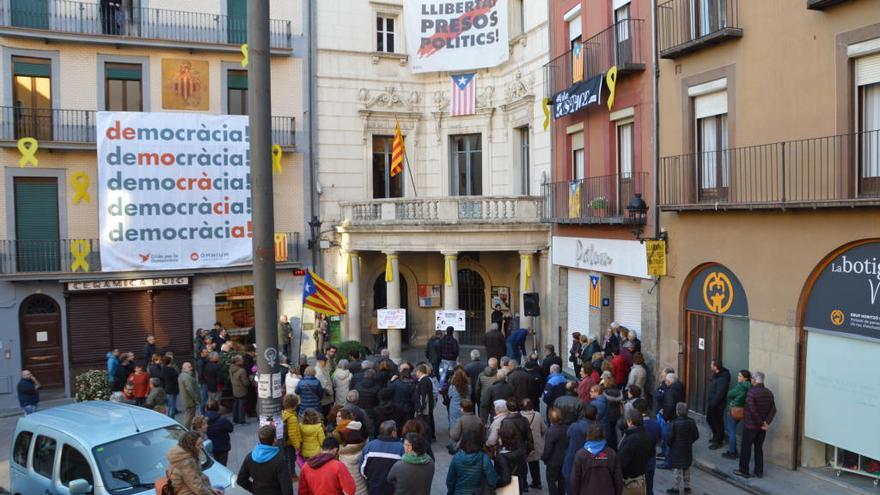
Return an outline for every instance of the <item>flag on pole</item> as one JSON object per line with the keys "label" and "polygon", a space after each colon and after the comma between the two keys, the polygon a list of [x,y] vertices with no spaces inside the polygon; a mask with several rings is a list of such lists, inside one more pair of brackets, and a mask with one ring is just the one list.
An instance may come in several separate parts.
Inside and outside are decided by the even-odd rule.
{"label": "flag on pole", "polygon": [[405,153],[405,146],[399,123],[398,121],[396,124],[392,145],[392,158],[391,163],[390,176],[393,177],[402,172]]}
{"label": "flag on pole", "polygon": [[584,55],[583,44],[577,41],[572,48],[571,54],[572,60],[572,82],[578,82],[584,79]]}
{"label": "flag on pole", "polygon": [[450,112],[451,116],[473,115],[475,112],[475,85],[476,73],[463,74],[452,77],[453,86],[452,89],[452,97],[450,103]]}
{"label": "flag on pole", "polygon": [[341,292],[331,286],[309,269],[305,274],[303,289],[303,304],[304,308],[310,309],[318,313],[330,316],[335,316],[347,313],[347,301]]}

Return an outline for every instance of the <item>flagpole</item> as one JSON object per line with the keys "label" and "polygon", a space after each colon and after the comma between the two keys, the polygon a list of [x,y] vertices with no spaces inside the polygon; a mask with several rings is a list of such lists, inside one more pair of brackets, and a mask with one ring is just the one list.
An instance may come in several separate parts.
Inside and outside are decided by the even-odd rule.
{"label": "flagpole", "polygon": [[413,174],[409,162],[407,153],[405,147],[404,148],[404,159],[411,181],[414,193],[414,196],[417,197],[418,196]]}

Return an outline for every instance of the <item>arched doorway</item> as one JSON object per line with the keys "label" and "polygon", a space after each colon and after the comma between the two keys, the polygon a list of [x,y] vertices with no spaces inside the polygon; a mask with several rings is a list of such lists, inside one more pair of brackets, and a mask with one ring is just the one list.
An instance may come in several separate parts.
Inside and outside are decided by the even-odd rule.
{"label": "arched doorway", "polygon": [[486,326],[485,309],[486,300],[484,280],[476,271],[469,269],[463,269],[458,271],[458,283],[459,307],[466,312],[466,330],[463,335],[459,334],[461,344],[476,345],[483,345],[483,338]]}
{"label": "arched doorway", "polygon": [[710,362],[714,359],[719,359],[724,367],[731,371],[733,377],[739,369],[749,369],[749,328],[748,301],[744,289],[736,276],[727,268],[718,264],[709,264],[696,269],[689,278],[685,308],[685,321],[686,363],[682,374],[687,391],[687,399],[690,409],[703,414],[707,412],[709,380],[712,374]]}
{"label": "arched doorway", "polygon": [[[387,284],[384,272],[377,277],[374,283],[373,290],[373,315],[375,318],[376,310],[387,308]],[[400,300],[400,307],[408,310],[408,287],[405,277],[399,276]],[[401,345],[408,345],[410,340],[410,331],[408,323],[410,315],[407,310],[407,327],[401,331]]]}
{"label": "arched doorway", "polygon": [[64,360],[60,309],[55,300],[45,294],[36,294],[28,297],[22,302],[19,312],[22,369],[29,369],[45,388],[60,387],[64,386]]}

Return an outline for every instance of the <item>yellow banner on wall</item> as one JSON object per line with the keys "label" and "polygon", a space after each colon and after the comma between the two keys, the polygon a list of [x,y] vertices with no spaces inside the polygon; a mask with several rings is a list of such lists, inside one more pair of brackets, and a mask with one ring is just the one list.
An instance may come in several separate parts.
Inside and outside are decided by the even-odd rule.
{"label": "yellow banner on wall", "polygon": [[658,277],[667,275],[666,246],[666,240],[645,240],[648,271],[649,276],[656,276]]}

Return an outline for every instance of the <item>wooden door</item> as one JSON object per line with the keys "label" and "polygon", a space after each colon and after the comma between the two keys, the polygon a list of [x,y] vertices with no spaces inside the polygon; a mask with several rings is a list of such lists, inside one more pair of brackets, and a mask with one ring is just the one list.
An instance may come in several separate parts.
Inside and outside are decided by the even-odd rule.
{"label": "wooden door", "polygon": [[36,294],[29,297],[22,303],[19,314],[21,347],[22,369],[30,370],[38,380],[44,388],[60,387],[64,386],[64,360],[62,342],[61,313],[58,305],[51,297],[40,294]]}
{"label": "wooden door", "polygon": [[685,384],[687,391],[687,401],[689,409],[705,415],[708,403],[708,387],[711,374],[711,361],[719,356],[721,352],[721,319],[716,315],[687,311],[687,344]]}

